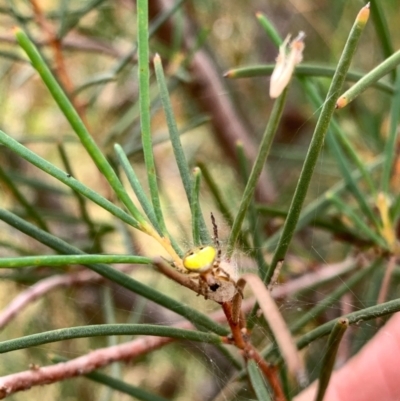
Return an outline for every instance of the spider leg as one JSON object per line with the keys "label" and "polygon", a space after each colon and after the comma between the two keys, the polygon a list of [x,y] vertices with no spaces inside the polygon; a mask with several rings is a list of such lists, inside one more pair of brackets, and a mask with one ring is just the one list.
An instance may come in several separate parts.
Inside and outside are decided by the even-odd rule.
{"label": "spider leg", "polygon": [[208,299],[208,291],[209,289],[207,281],[201,276],[199,276],[199,291],[198,295],[203,295],[206,300]]}
{"label": "spider leg", "polygon": [[217,250],[217,255],[214,262],[214,265],[215,267],[217,262],[217,267],[218,267],[221,259],[221,253],[222,253],[218,235],[218,229],[214,215],[211,212],[211,220],[213,228],[213,239],[215,246]]}

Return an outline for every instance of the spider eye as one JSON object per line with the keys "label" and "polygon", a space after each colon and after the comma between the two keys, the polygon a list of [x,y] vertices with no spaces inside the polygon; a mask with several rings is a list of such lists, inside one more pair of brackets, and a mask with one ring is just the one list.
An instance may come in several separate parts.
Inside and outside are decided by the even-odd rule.
{"label": "spider eye", "polygon": [[183,264],[186,269],[190,271],[202,273],[207,271],[211,269],[213,265],[217,252],[215,248],[211,246],[204,246],[197,249],[191,251],[185,256],[183,260]]}

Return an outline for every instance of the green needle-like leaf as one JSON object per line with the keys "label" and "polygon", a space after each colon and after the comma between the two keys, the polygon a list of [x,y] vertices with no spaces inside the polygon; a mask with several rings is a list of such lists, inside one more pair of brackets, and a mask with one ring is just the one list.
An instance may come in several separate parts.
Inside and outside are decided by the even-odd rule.
{"label": "green needle-like leaf", "polygon": [[4,353],[12,351],[55,342],[77,338],[81,338],[116,335],[143,335],[167,337],[179,339],[187,341],[193,341],[216,344],[221,344],[221,337],[215,334],[158,325],[134,324],[105,324],[101,325],[92,325],[54,330],[26,336],[15,339],[0,342],[0,353]]}
{"label": "green needle-like leaf", "polygon": [[[233,79],[247,78],[265,76],[271,75],[275,67],[275,64],[265,64],[261,65],[256,65],[236,68],[228,71],[224,74],[225,77]],[[324,77],[329,78],[333,77],[335,70],[333,67],[303,63],[296,66],[293,75],[300,78],[305,77]],[[393,86],[386,82],[382,81],[372,82],[371,86],[384,92],[391,94],[393,94],[395,90]],[[355,82],[359,81],[364,77],[365,73],[349,71],[346,76],[346,81]]]}
{"label": "green needle-like leaf", "polygon": [[239,207],[238,212],[235,218],[230,235],[227,242],[227,252],[228,258],[232,255],[235,249],[236,242],[241,231],[242,225],[251,201],[252,201],[257,182],[264,166],[270,150],[284,107],[287,93],[287,87],[280,96],[276,99],[261,142],[260,144],[258,153],[247,182]]}
{"label": "green needle-like leaf", "polygon": [[348,90],[340,96],[337,102],[337,108],[342,108],[346,106],[358,96],[380,79],[391,71],[396,69],[400,62],[400,51],[398,51],[385,60],[380,64],[368,73],[364,75],[361,79]]}
{"label": "green needle-like leaf", "polygon": [[398,136],[398,127],[400,112],[400,69],[398,68],[397,76],[395,86],[396,90],[393,97],[391,109],[390,118],[389,132],[384,151],[384,163],[382,175],[382,190],[387,193],[389,193],[390,183],[394,160],[397,153],[396,145]]}
{"label": "green needle-like leaf", "polygon": [[142,229],[137,221],[121,209],[94,191],[84,185],[46,160],[42,158],[7,135],[4,132],[0,131],[0,143],[37,167],[55,178],[100,206],[128,224],[138,229]]}
{"label": "green needle-like leaf", "polygon": [[152,205],[148,199],[139,180],[128,159],[123,149],[119,144],[115,144],[114,147],[120,163],[127,177],[129,182],[143,209],[150,221],[161,235],[161,228],[160,228]]}
{"label": "green needle-like leaf", "polygon": [[138,66],[139,92],[140,114],[140,122],[142,138],[143,151],[148,178],[151,199],[158,223],[163,233],[167,232],[161,207],[158,188],[156,170],[154,159],[151,132],[150,99],[149,89],[150,83],[149,60],[149,46],[148,39],[149,35],[148,28],[148,0],[137,0],[137,7],[138,45]]}
{"label": "green needle-like leaf", "polygon": [[120,263],[141,264],[152,264],[152,259],[150,258],[131,255],[85,255],[79,254],[81,255],[44,255],[8,258],[0,258],[0,268],[18,268],[32,266],[59,266],[75,264],[79,264],[86,265],[99,263],[114,264]]}
{"label": "green needle-like leaf", "polygon": [[250,380],[255,393],[259,401],[267,401],[272,400],[271,396],[266,386],[266,384],[260,371],[255,361],[253,360],[249,360],[247,368],[248,370]]}
{"label": "green needle-like leaf", "polygon": [[349,323],[347,319],[343,318],[339,318],[333,328],[330,334],[328,341],[326,352],[323,359],[319,380],[317,393],[315,401],[323,401],[324,396],[332,373],[336,356],[340,342],[344,334],[348,327]]}

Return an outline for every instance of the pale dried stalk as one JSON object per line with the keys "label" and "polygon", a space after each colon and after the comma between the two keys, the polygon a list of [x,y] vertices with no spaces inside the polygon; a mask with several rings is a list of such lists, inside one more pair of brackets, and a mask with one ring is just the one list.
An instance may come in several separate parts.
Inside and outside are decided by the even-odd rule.
{"label": "pale dried stalk", "polygon": [[252,274],[244,274],[238,282],[238,285],[242,287],[245,281],[248,285],[249,284],[258,302],[260,308],[270,328],[274,335],[275,340],[287,365],[289,373],[295,376],[301,385],[305,382],[306,372],[302,359],[301,359],[295,343],[287,326],[279,310],[270,293],[259,276]]}
{"label": "pale dried stalk", "polygon": [[[6,325],[26,307],[49,292],[60,287],[66,287],[104,281],[105,279],[97,273],[90,271],[80,271],[82,272],[54,276],[44,279],[33,285],[26,290],[22,292],[7,305],[0,313],[0,329],[4,328]],[[122,271],[131,270],[133,265],[125,265],[121,269]]]}

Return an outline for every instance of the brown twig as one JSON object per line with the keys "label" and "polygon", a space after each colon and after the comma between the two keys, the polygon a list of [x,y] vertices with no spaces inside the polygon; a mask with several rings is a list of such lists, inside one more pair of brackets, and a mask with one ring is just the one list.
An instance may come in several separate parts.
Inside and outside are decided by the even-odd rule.
{"label": "brown twig", "polygon": [[148,336],[120,345],[99,349],[83,356],[66,362],[46,367],[42,367],[5,376],[0,378],[0,399],[19,391],[27,390],[34,386],[43,385],[57,382],[69,378],[83,375],[110,364],[116,361],[121,361],[128,360],[146,353],[174,340],[170,338]]}
{"label": "brown twig", "polygon": [[274,392],[275,396],[274,401],[286,401],[286,398],[283,392],[282,387],[280,382],[277,368],[268,364],[251,344],[249,344],[248,354],[247,357],[253,359],[258,365],[263,374],[267,379],[271,387]]}
{"label": "brown twig", "polygon": [[56,71],[60,82],[71,99],[73,105],[84,122],[87,127],[87,125],[83,104],[70,96],[74,91],[74,85],[67,72],[64,57],[62,51],[62,47],[61,42],[56,33],[52,25],[47,21],[37,0],[30,0],[34,13],[35,20],[42,29],[47,38],[49,43],[53,50],[56,67]]}
{"label": "brown twig", "polygon": [[377,304],[380,304],[384,302],[388,293],[389,288],[392,275],[394,270],[396,266],[396,258],[395,256],[391,256],[383,278],[377,301]]}
{"label": "brown twig", "polygon": [[[0,313],[0,329],[4,328],[6,325],[26,307],[36,300],[53,290],[60,287],[66,287],[104,281],[105,278],[92,271],[80,271],[82,272],[54,276],[44,279],[33,285],[26,290],[22,292],[7,305]],[[124,265],[121,270],[127,270],[132,268],[132,265]]]}
{"label": "brown twig", "polygon": [[[67,36],[62,39],[61,46],[64,49],[69,49],[79,51],[86,53],[99,53],[115,58],[121,58],[125,56],[125,54],[113,46],[97,39],[86,37],[81,35],[76,32],[69,32]],[[16,39],[14,35],[1,33],[0,36],[0,43],[6,43],[15,44],[17,43]],[[48,39],[40,39],[35,42],[38,47],[48,46],[50,43]],[[134,61],[134,58],[131,59]]]}
{"label": "brown twig", "polygon": [[227,338],[227,342],[235,344],[241,351],[246,361],[252,359],[257,363],[269,383],[274,394],[274,401],[285,401],[286,399],[279,379],[277,370],[268,364],[250,342],[246,329],[241,327],[239,323],[234,321],[232,311],[232,302],[227,302],[222,304],[222,307],[230,327],[232,335],[232,339]]}

